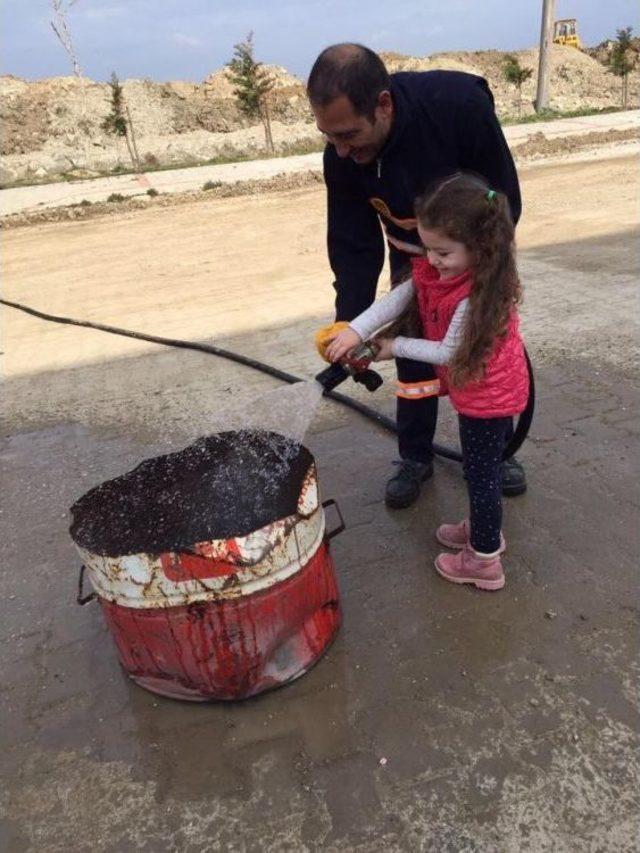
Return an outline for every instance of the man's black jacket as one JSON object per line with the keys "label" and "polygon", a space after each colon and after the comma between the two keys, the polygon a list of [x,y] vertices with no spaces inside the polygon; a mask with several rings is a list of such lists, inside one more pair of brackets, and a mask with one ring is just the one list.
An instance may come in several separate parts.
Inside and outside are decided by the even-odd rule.
{"label": "man's black jacket", "polygon": [[[484,176],[490,186],[507,194],[516,223],[520,215],[521,199],[515,166],[494,111],[492,96],[485,79],[464,73],[448,71],[403,72],[391,75],[394,119],[390,136],[377,161],[367,166],[359,166],[349,158],[340,159],[332,145],[327,145],[324,156],[324,172],[328,195],[328,246],[329,260],[336,279],[336,319],[351,320],[369,306],[375,297],[377,283],[384,261],[384,239],[378,212],[389,237],[419,246],[413,205],[415,198],[437,179],[461,170],[469,170]],[[390,260],[392,273],[408,262],[410,256],[390,245]]]}

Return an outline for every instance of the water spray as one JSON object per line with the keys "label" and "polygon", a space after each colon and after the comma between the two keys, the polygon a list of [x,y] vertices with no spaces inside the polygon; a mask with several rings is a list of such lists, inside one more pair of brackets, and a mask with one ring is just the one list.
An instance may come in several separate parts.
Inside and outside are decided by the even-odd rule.
{"label": "water spray", "polygon": [[[23,304],[0,298],[0,303],[46,321],[82,327],[166,346],[208,353],[251,368],[290,384],[306,381],[299,377],[244,355],[209,344],[165,337],[80,319],[49,314]],[[325,396],[359,413],[391,433],[396,433],[396,424],[392,419],[357,400],[332,389],[352,375],[351,369],[341,363],[324,369],[315,379],[325,388]],[[529,398],[526,409],[520,415],[512,437],[503,453],[503,459],[508,459],[516,453],[526,438],[532,420],[535,404],[535,387],[533,371],[529,357],[525,350],[530,382],[529,387]],[[462,461],[461,452],[455,449],[434,443],[433,450],[436,455],[458,462]],[[368,372],[377,377],[382,382],[380,375],[367,367]],[[325,383],[320,379],[326,376]]]}

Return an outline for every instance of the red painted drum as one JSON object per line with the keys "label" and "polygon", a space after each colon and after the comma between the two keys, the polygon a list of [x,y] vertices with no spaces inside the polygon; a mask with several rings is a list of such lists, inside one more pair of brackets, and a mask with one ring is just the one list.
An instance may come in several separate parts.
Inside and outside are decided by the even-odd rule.
{"label": "red painted drum", "polygon": [[[264,519],[264,510],[240,513],[239,535],[184,544],[174,537],[172,550],[118,554],[95,553],[88,544],[103,553],[107,540],[110,552],[118,523],[111,520],[126,512],[128,496],[117,502],[120,490],[125,495],[132,482],[126,475],[94,489],[74,504],[71,532],[95,592],[91,596],[77,598],[81,604],[97,596],[124,670],[142,687],[168,697],[196,701],[242,699],[287,683],[305,673],[324,654],[340,627],[341,613],[329,539],[344,528],[326,532],[324,508],[335,501],[319,502],[315,463],[309,451],[300,446],[304,454],[283,474],[293,476],[297,502],[287,507],[286,501],[275,501],[277,507],[294,510],[253,531],[242,530],[248,517]],[[233,493],[234,467],[226,454],[225,499]],[[151,505],[163,504],[164,494],[145,494]],[[234,515],[228,513],[229,523],[212,523],[210,529],[228,530]],[[139,476],[135,488],[148,488],[150,482]],[[85,521],[90,506],[93,534]],[[209,528],[190,525],[192,530]],[[291,481],[283,485],[291,492]]]}

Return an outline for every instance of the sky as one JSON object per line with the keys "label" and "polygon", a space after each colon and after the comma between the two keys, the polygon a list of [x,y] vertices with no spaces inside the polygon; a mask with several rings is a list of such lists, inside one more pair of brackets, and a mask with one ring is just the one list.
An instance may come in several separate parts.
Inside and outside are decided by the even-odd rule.
{"label": "sky", "polygon": [[[536,45],[539,41],[542,0],[354,0],[147,0],[60,0],[68,10],[67,21],[83,74],[97,80],[107,80],[114,69],[120,78],[200,81],[230,60],[234,45],[253,31],[256,58],[266,63],[281,65],[304,79],[321,48],[338,41],[358,41],[378,51],[386,50],[420,56],[447,51],[496,49],[515,50]],[[1,36],[0,73],[31,79],[72,74],[70,61],[51,29],[51,0],[0,0]],[[556,18],[577,17],[580,36],[588,46],[615,35],[616,30],[631,25],[638,34],[638,6],[636,0],[556,0]]]}

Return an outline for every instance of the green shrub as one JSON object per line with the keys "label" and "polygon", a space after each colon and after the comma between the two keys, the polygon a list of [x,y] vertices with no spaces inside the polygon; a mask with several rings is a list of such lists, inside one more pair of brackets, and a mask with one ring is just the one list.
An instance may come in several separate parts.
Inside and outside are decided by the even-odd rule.
{"label": "green shrub", "polygon": [[159,191],[154,188],[149,188],[146,192],[146,194],[150,197],[155,197],[159,195]]}
{"label": "green shrub", "polygon": [[119,193],[112,193],[107,197],[107,202],[122,202],[127,200],[127,197]]}
{"label": "green shrub", "polygon": [[222,182],[218,181],[212,181],[210,180],[204,183],[202,189],[206,191],[206,190],[210,190],[218,188],[222,186]]}

